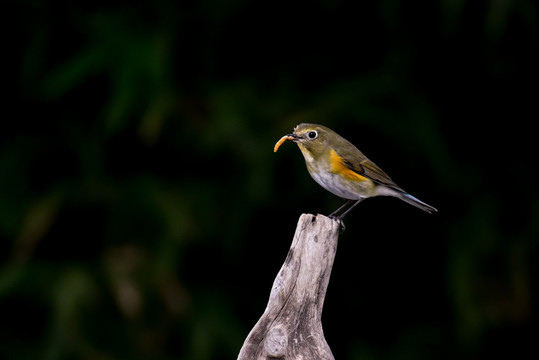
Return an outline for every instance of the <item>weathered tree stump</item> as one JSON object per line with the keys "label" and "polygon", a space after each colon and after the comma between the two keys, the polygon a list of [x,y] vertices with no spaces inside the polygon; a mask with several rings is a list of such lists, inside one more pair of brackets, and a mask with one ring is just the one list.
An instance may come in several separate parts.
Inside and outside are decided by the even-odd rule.
{"label": "weathered tree stump", "polygon": [[335,359],[324,337],[321,321],[322,308],[336,251],[340,226],[338,222],[322,215],[301,214],[291,247],[284,263],[274,282],[267,307],[264,313],[247,337],[240,352],[238,360],[266,359],[283,359],[287,360],[298,359]]}

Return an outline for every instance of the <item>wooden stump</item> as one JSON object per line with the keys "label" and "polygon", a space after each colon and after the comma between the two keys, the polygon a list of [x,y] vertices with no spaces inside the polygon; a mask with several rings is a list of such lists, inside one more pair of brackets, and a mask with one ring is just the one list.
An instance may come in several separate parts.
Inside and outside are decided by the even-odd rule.
{"label": "wooden stump", "polygon": [[247,337],[240,352],[238,360],[267,359],[328,359],[335,360],[324,337],[321,321],[322,308],[336,251],[339,231],[338,222],[322,215],[301,214],[291,247],[284,263],[274,282],[267,307],[264,313]]}

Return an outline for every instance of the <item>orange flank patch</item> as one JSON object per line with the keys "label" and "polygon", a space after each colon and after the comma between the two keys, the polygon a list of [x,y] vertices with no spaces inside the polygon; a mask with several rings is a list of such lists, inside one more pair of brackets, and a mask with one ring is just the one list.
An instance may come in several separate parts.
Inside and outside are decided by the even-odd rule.
{"label": "orange flank patch", "polygon": [[291,140],[295,139],[291,136],[284,135],[275,145],[274,148],[274,152],[277,152],[278,148],[287,140]]}
{"label": "orange flank patch", "polygon": [[333,173],[339,174],[347,179],[359,181],[364,181],[368,180],[367,178],[350,169],[344,162],[342,158],[332,149],[330,152],[330,161],[331,167],[330,171]]}

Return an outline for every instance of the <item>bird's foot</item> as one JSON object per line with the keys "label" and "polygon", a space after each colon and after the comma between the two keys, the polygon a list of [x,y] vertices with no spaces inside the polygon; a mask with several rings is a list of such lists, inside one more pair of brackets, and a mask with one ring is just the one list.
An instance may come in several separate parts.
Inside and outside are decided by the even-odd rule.
{"label": "bird's foot", "polygon": [[328,217],[338,222],[340,226],[340,234],[341,234],[345,231],[346,227],[344,224],[342,217],[340,216],[329,215]]}

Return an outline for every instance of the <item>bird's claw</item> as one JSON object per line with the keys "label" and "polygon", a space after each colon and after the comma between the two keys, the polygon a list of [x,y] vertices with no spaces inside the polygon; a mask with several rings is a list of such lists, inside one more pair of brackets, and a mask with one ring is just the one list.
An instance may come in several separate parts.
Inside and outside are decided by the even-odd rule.
{"label": "bird's claw", "polygon": [[343,222],[342,217],[338,216],[336,216],[330,215],[329,218],[338,222],[340,226],[340,234],[341,234],[345,231],[346,227]]}

